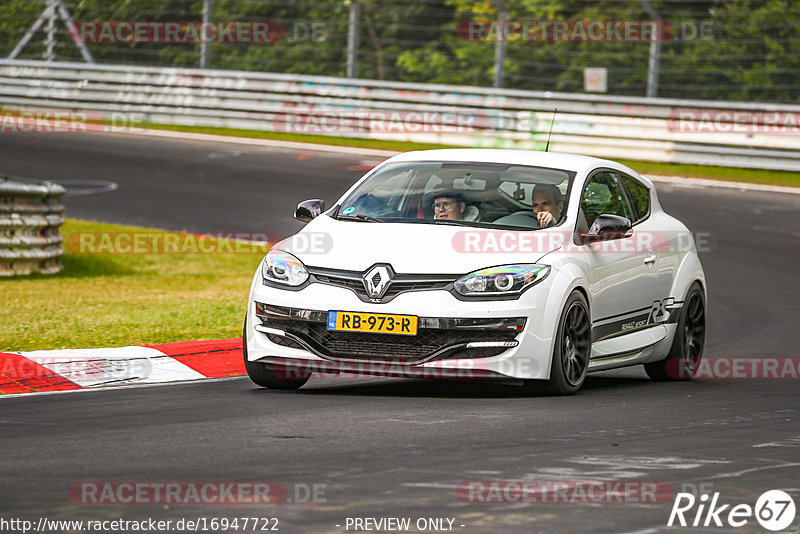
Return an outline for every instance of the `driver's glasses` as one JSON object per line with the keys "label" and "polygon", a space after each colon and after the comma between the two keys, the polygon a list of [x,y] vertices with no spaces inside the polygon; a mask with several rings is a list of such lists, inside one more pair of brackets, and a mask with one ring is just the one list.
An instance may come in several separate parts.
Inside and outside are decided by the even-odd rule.
{"label": "driver's glasses", "polygon": [[442,211],[443,210],[445,211],[450,209],[455,203],[456,202],[450,201],[446,201],[444,202],[437,202],[433,204],[434,210]]}

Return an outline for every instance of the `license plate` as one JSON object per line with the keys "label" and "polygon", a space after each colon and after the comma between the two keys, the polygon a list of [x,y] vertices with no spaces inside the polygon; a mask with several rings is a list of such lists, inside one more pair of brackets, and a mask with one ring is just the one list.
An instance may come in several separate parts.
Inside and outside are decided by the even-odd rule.
{"label": "license plate", "polygon": [[329,311],[327,326],[327,330],[361,332],[403,335],[417,335],[418,316],[384,314],[337,311]]}

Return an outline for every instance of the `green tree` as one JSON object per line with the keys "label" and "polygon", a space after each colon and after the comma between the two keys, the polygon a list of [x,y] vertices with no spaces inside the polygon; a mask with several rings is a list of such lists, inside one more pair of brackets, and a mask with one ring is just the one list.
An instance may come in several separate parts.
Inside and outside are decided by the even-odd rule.
{"label": "green tree", "polygon": [[709,8],[705,20],[713,30],[711,39],[696,38],[666,47],[664,61],[663,96],[730,100],[756,100],[796,102],[800,99],[800,86],[797,82],[800,71],[800,4],[783,0],[730,0],[723,2],[717,2]]}

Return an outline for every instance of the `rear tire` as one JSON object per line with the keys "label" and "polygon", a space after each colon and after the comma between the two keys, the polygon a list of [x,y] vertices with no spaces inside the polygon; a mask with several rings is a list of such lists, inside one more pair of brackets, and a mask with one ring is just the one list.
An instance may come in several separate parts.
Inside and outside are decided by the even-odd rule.
{"label": "rear tire", "polygon": [[302,373],[302,378],[286,378],[289,370],[285,367],[277,367],[267,364],[248,360],[246,330],[247,326],[245,321],[243,332],[243,354],[246,371],[251,381],[259,386],[272,389],[293,390],[299,389],[309,380],[311,373]]}
{"label": "rear tire", "polygon": [[651,379],[661,381],[683,381],[693,379],[701,363],[705,336],[705,303],[703,291],[698,283],[694,282],[688,291],[681,313],[674,339],[669,353],[665,359],[644,365],[646,373]]}
{"label": "rear tire", "polygon": [[578,291],[573,291],[568,298],[563,309],[554,341],[550,377],[548,381],[533,380],[528,382],[527,387],[530,392],[543,393],[551,395],[573,395],[583,386],[588,369],[588,365],[591,352],[591,325],[588,305],[584,296]]}

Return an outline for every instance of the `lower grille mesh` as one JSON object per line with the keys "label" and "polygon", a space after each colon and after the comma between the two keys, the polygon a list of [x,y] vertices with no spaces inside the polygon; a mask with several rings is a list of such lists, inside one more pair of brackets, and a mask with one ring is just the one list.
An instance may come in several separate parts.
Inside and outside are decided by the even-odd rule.
{"label": "lower grille mesh", "polygon": [[[282,319],[262,318],[264,325],[285,331],[294,335],[325,356],[333,359],[412,363],[425,359],[437,351],[448,346],[472,342],[501,341],[513,341],[518,333],[514,330],[502,331],[494,331],[463,329],[452,330],[421,328],[415,336],[328,331],[325,323],[291,319]],[[493,348],[461,349],[451,357],[470,358],[495,356],[507,349],[503,347]],[[296,342],[281,336],[270,335],[269,339],[279,345],[297,348]],[[442,356],[449,357],[449,353]]]}

